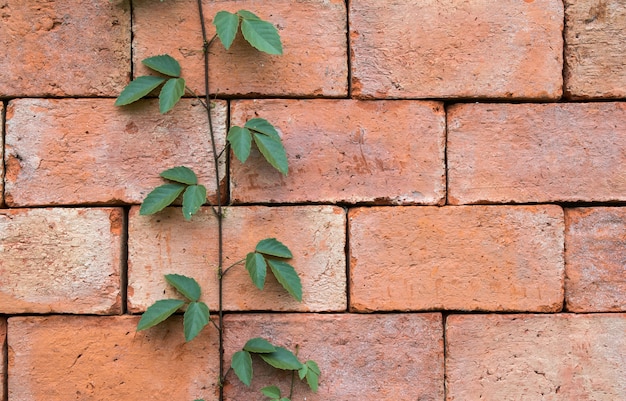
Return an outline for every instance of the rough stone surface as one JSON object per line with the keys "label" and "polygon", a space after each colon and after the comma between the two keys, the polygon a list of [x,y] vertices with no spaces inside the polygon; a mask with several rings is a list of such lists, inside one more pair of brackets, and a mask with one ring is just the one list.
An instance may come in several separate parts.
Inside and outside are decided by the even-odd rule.
{"label": "rough stone surface", "polygon": [[[66,99],[62,100],[21,99],[11,101],[7,109],[7,126],[5,159],[6,167],[5,202],[11,206],[140,203],[151,190],[165,182],[158,176],[163,170],[182,165],[192,168],[207,188],[209,197],[215,198],[216,186],[212,165],[213,159],[207,132],[207,118],[204,109],[196,101],[184,100],[168,115],[159,115],[156,101],[147,101],[122,108],[114,106],[112,99]],[[226,134],[226,102],[218,102],[214,112],[218,149],[223,147]],[[222,161],[222,175],[225,169]]]}
{"label": "rough stone surface", "polygon": [[[338,315],[329,314],[321,315],[302,314],[280,315],[229,315],[226,319],[225,346],[227,362],[231,359],[233,353],[241,349],[248,339],[254,337],[266,338],[275,344],[293,350],[298,346],[298,355],[301,361],[311,359],[317,362],[321,371],[319,392],[313,394],[305,383],[299,382],[295,385],[294,399],[313,401],[329,400],[338,401],[369,400],[386,401],[409,400],[442,400],[444,396],[443,381],[444,376],[442,319],[439,313],[430,314]],[[225,387],[225,400],[232,401],[258,399],[259,389],[269,383],[279,385],[284,394],[289,392],[290,374],[276,375],[258,361],[253,361],[254,376],[251,388],[240,385],[233,374]]]}
{"label": "rough stone surface", "polygon": [[0,317],[0,401],[7,401],[5,397],[6,391],[5,392],[6,380],[6,363],[5,356],[7,351],[6,344],[6,320]]}
{"label": "rough stone surface", "polygon": [[447,401],[483,400],[489,401],[538,400],[562,401],[581,400],[608,401],[626,399],[626,364],[624,360],[626,353],[626,314],[583,315],[564,314],[560,315],[455,315],[447,317],[446,328],[446,375]]}
{"label": "rough stone surface", "polygon": [[588,201],[626,201],[626,174],[623,167],[626,163],[626,104],[620,103],[565,104],[467,104],[451,106],[448,110],[448,201],[453,204],[474,203]]}
{"label": "rough stone surface", "polygon": [[562,92],[563,4],[558,0],[521,1],[517,0],[483,1],[435,0],[415,2],[385,2],[378,0],[363,0],[350,2],[350,35],[353,94],[360,97],[425,98],[493,98],[558,99]]}
{"label": "rough stone surface", "polygon": [[122,251],[122,239],[124,235],[124,212],[121,208],[89,209],[0,209],[0,285],[0,314],[29,313],[60,313],[115,314],[121,312],[121,297],[120,282]]}
{"label": "rough stone surface", "polygon": [[565,289],[567,310],[578,312],[609,312],[626,311],[626,208],[608,207],[597,207],[595,208],[579,208],[566,210],[566,251],[565,255],[566,267]]}
{"label": "rough stone surface", "polygon": [[48,316],[44,317],[13,317],[8,320],[9,368],[8,392],[10,401],[48,400],[53,401],[82,400],[111,400],[128,401],[146,399],[185,401],[202,398],[207,401],[217,401],[218,353],[217,337],[214,330],[206,329],[192,342],[185,343],[182,326],[182,318],[176,317],[146,331],[135,332],[139,317],[126,316],[112,317],[65,316]]}
{"label": "rough stone surface", "polygon": [[403,204],[441,204],[445,197],[445,111],[440,102],[396,101],[314,100],[269,100],[264,101],[242,101],[234,103],[231,115],[232,124],[242,126],[257,114],[269,120],[281,133],[289,162],[289,174],[285,177],[270,166],[256,149],[244,165],[232,157],[231,190],[233,202],[365,202]]}
{"label": "rough stone surface", "polygon": [[626,96],[626,72],[623,55],[626,51],[626,8],[622,0],[565,0],[565,92],[566,96],[577,99],[602,98],[622,98]]}
{"label": "rough stone surface", "polygon": [[351,210],[349,216],[350,256],[350,306],[353,311],[467,310],[555,312],[562,308],[564,271],[563,251],[564,233],[563,212],[559,206],[496,206],[360,208]]}
{"label": "rough stone surface", "polygon": [[[242,9],[252,11],[261,18],[274,24],[278,29],[283,45],[283,56],[262,54],[247,44],[239,32],[228,52],[217,39],[210,49],[210,91],[228,95],[258,95],[307,97],[322,96],[338,97],[347,95],[348,78],[346,33],[347,29],[345,4],[343,0],[311,0],[295,2],[291,0],[227,0],[218,2],[203,0],[207,32],[209,39],[215,32],[215,27],[211,22],[218,11],[235,12]],[[151,56],[167,53],[179,60],[188,85],[197,93],[204,93],[204,75],[201,31],[195,0],[180,0],[156,4],[151,1],[140,1],[134,8],[134,64],[137,68],[137,74],[142,75],[149,73],[147,68],[140,65],[140,61]]]}
{"label": "rough stone surface", "polygon": [[0,5],[0,44],[3,50],[0,65],[3,77],[0,81],[0,97],[43,96],[117,96],[126,84],[130,70],[130,7],[128,1],[100,1],[84,0],[62,1],[45,1],[4,0]]}
{"label": "rough stone surface", "polygon": [[[294,256],[289,262],[300,275],[303,289],[303,299],[301,303],[291,297],[268,271],[264,290],[260,291],[253,285],[243,264],[232,267],[224,278],[224,308],[228,310],[323,311],[342,311],[346,309],[345,214],[341,208],[329,206],[299,206],[295,207],[231,207],[227,209],[224,222],[225,268],[245,258],[247,253],[252,251],[261,239],[275,237],[289,248]],[[203,291],[202,299],[213,311],[218,305],[217,257],[217,221],[210,208],[204,208],[188,222],[184,222],[179,208],[170,208],[154,216],[140,216],[135,206],[130,212],[129,235],[129,280],[128,295],[129,309],[134,312],[142,311],[157,300],[164,298],[181,297],[164,281],[163,274],[176,273],[193,277],[201,284]]]}

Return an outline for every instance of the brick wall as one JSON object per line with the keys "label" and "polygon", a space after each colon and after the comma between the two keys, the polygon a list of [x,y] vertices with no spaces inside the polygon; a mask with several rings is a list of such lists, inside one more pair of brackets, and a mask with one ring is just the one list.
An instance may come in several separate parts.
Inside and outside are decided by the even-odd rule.
{"label": "brick wall", "polygon": [[[259,55],[237,39],[230,51],[213,46],[210,80],[217,99],[213,114],[221,147],[229,124],[239,124],[257,114],[277,125],[289,156],[290,174],[283,178],[253,153],[247,164],[222,157],[229,207],[225,221],[226,261],[237,261],[260,237],[279,236],[292,250],[304,291],[302,304],[287,298],[273,280],[261,294],[239,268],[226,276],[226,354],[227,358],[251,336],[264,336],[318,361],[323,374],[318,395],[297,386],[295,400],[455,400],[626,400],[626,102],[626,6],[622,0],[297,0],[205,0],[207,20],[220,10],[250,9],[279,28],[286,53],[281,57]],[[174,272],[197,277],[204,289],[203,301],[216,308],[215,221],[208,207],[186,223],[175,208],[154,216],[139,216],[137,205],[160,180],[160,170],[182,164],[194,168],[214,199],[216,190],[202,108],[190,97],[162,117],[152,99],[121,109],[112,102],[132,76],[145,74],[140,59],[167,52],[180,60],[190,88],[202,92],[202,45],[194,0],[70,1],[5,0],[1,2],[0,108],[3,126],[2,206],[0,222],[0,401],[132,400],[217,401],[218,352],[215,332],[207,327],[195,341],[184,343],[179,317],[147,331],[135,332],[139,313],[156,300],[174,294],[161,277]],[[260,384],[288,383],[288,376],[274,376],[257,365],[252,389],[239,385],[231,374],[225,388],[225,400],[260,400]]]}

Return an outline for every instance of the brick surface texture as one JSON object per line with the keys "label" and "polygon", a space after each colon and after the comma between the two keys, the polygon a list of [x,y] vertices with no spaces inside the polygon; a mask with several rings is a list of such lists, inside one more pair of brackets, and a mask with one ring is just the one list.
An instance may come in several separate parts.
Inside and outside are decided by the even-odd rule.
{"label": "brick surface texture", "polygon": [[[0,0],[0,123],[0,401],[135,400],[267,401],[259,389],[276,384],[291,401],[626,400],[626,87],[626,6],[623,0],[200,0],[20,1]],[[317,394],[296,376],[291,397],[291,371],[275,371],[254,355],[251,387],[243,385],[231,367],[231,358],[252,337],[260,337],[318,363],[322,371]],[[164,279],[168,273],[196,278],[212,320],[192,342],[185,342],[184,314],[195,307],[182,307],[157,326],[137,332],[140,317],[157,301],[185,297]],[[159,87],[131,106],[117,107],[114,101],[133,78],[162,75],[141,61],[165,53],[179,61],[186,88],[181,101],[168,113],[159,113]],[[192,169],[207,190],[205,202],[189,221],[183,217],[182,195],[153,215],[140,207],[154,188],[170,183],[159,173],[181,165]],[[253,49],[240,30],[227,50],[216,35],[215,14],[247,10],[272,25],[281,36],[283,55],[269,55]],[[265,238],[275,238],[289,248],[293,257],[282,260],[294,267],[302,287],[302,302],[293,299],[269,267],[262,291],[249,279],[256,245]],[[255,141],[245,163],[236,157],[229,141],[253,117],[272,123],[285,149],[289,172],[285,176],[269,165]],[[270,29],[243,11],[248,29]],[[209,55],[206,89],[204,54]]]}

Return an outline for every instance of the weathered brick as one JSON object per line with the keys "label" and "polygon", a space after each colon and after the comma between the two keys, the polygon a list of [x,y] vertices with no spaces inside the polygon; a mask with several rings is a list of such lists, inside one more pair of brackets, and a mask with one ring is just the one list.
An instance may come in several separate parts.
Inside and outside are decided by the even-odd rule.
{"label": "weathered brick", "polygon": [[[284,51],[282,56],[268,55],[257,51],[247,44],[239,33],[230,49],[226,51],[217,39],[210,49],[210,92],[230,95],[319,96],[339,97],[347,95],[348,78],[346,33],[347,29],[345,4],[343,0],[309,0],[302,2],[287,0],[228,0],[216,2],[204,0],[203,4],[208,38],[215,34],[215,28],[211,22],[216,13],[223,10],[233,12],[245,9],[274,24],[280,33]],[[182,0],[157,4],[145,2],[134,7],[134,65],[138,67],[138,74],[143,75],[150,71],[139,63],[145,58],[164,53],[170,54],[179,60],[189,86],[197,93],[204,93],[204,77],[201,29],[195,0]]]}
{"label": "weathered brick", "polygon": [[565,93],[567,97],[578,99],[601,98],[622,98],[626,96],[626,71],[624,67],[623,55],[626,51],[626,8],[622,0],[565,0]]}
{"label": "weathered brick", "polygon": [[517,0],[483,1],[435,0],[413,2],[385,2],[378,0],[362,0],[350,2],[350,33],[353,94],[360,97],[445,98],[495,98],[558,99],[562,92],[563,4],[558,0],[521,1]]}
{"label": "weathered brick", "polygon": [[[241,349],[249,338],[261,337],[293,351],[297,347],[300,360],[316,360],[321,371],[319,392],[313,394],[304,382],[298,382],[294,389],[295,399],[347,401],[375,399],[379,401],[414,400],[443,400],[443,339],[441,314],[436,313],[426,314],[411,314],[357,315],[353,314],[333,315],[294,314],[290,315],[261,314],[231,315],[226,317],[225,343],[227,362],[231,359],[233,353]],[[244,387],[232,373],[225,387],[225,399],[232,401],[259,399],[259,389],[268,384],[279,385],[284,393],[289,394],[291,373],[277,374],[256,359],[253,363],[254,377],[250,388]]]}
{"label": "weathered brick", "polygon": [[219,356],[216,331],[206,328],[193,342],[185,343],[181,317],[176,317],[146,331],[136,332],[138,317],[125,316],[113,317],[61,316],[41,317],[13,317],[8,320],[9,367],[8,392],[10,401],[47,400],[51,401],[82,400],[111,400],[128,401],[148,398],[161,400],[184,401],[202,398],[207,401],[216,401]]}
{"label": "weathered brick", "polygon": [[[122,108],[114,107],[112,99],[68,99],[62,100],[23,99],[10,102],[7,111],[5,202],[11,206],[92,204],[140,203],[153,188],[164,183],[158,173],[168,168],[184,165],[195,170],[201,183],[207,186],[209,196],[214,198],[216,187],[211,147],[208,138],[206,112],[196,101],[183,100],[173,113],[163,116],[158,113],[156,102],[148,101]],[[214,112],[218,149],[224,145],[226,126],[226,102],[217,102]],[[224,175],[225,166],[222,161],[220,174]]]}
{"label": "weathered brick", "polygon": [[[228,310],[325,311],[338,311],[346,309],[345,236],[345,213],[341,208],[326,206],[294,207],[231,207],[227,209],[224,222],[225,268],[247,256],[261,239],[275,237],[289,247],[294,256],[289,262],[300,275],[303,289],[303,303],[296,302],[279,284],[269,272],[264,290],[260,291],[252,283],[244,266],[240,264],[230,270],[224,279],[224,308]],[[168,208],[164,212],[151,216],[140,216],[135,206],[130,212],[129,235],[129,285],[128,292],[129,310],[139,313],[158,299],[181,296],[164,281],[163,274],[176,273],[194,277],[203,287],[203,299],[213,311],[218,306],[218,284],[216,272],[217,256],[217,221],[210,208],[204,208],[188,222],[184,222],[179,208]]]}
{"label": "weathered brick", "polygon": [[266,162],[255,148],[246,164],[242,164],[233,157],[231,167],[231,194],[234,202],[358,202],[426,204],[442,203],[445,196],[445,169],[444,165],[445,133],[445,114],[442,103],[435,102],[401,101],[307,100],[235,101],[232,110],[232,124],[241,125],[257,115],[267,119],[281,132],[289,161],[289,175],[284,177]]}
{"label": "weathered brick", "polygon": [[586,208],[567,209],[565,215],[566,221],[565,252],[566,270],[565,284],[566,304],[568,310],[579,312],[607,312],[626,311],[626,208],[604,207]]}
{"label": "weathered brick", "polygon": [[6,355],[7,351],[6,340],[6,320],[0,317],[0,401],[7,401],[5,397],[6,391],[5,392],[6,380],[6,373],[7,375],[6,366]]}
{"label": "weathered brick", "polygon": [[622,172],[626,160],[626,103],[590,103],[583,104],[467,104],[451,106],[448,110],[448,201],[453,204],[473,203],[583,201],[626,201],[626,175]]}
{"label": "weathered brick", "polygon": [[563,251],[564,233],[563,213],[559,206],[493,206],[429,207],[359,208],[351,210],[349,216],[350,258],[350,308],[355,311],[401,311],[442,309],[451,310],[532,311],[557,311],[562,308],[564,271]]}
{"label": "weathered brick", "polygon": [[448,401],[457,400],[548,400],[557,401],[584,400],[607,401],[626,399],[626,364],[623,359],[626,354],[626,314],[585,315],[559,314],[553,315],[456,315],[447,317],[446,328],[446,384]]}
{"label": "weathered brick", "polygon": [[0,67],[4,78],[0,82],[0,96],[14,97],[25,96],[116,96],[128,81],[128,74],[130,70],[130,7],[128,1],[99,1],[83,0],[42,2],[38,1],[6,0],[0,6],[0,43],[3,49]]}
{"label": "weathered brick", "polygon": [[89,209],[4,209],[0,210],[0,251],[2,255],[0,262],[0,313],[8,314],[23,313],[70,313],[113,314],[121,312],[120,273],[122,260],[122,240],[125,223],[124,212],[121,208]]}

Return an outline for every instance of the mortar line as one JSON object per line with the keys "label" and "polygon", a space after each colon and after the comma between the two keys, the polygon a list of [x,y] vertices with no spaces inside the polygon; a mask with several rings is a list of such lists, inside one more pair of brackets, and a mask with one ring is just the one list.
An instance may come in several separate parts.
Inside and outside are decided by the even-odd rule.
{"label": "mortar line", "polygon": [[443,106],[444,114],[444,169],[445,187],[445,191],[444,206],[449,206],[449,175],[448,152],[449,135],[448,128],[448,104],[444,102]]}
{"label": "mortar line", "polygon": [[129,218],[130,206],[124,206],[124,214],[123,227],[121,236],[120,265],[120,284],[121,306],[121,315],[128,313],[127,303],[128,299],[128,258],[129,254],[128,251],[129,229]]}
{"label": "mortar line", "polygon": [[352,73],[351,69],[352,61],[351,53],[350,34],[351,33],[350,28],[350,0],[345,0],[346,14],[346,49],[347,55],[346,53],[347,59],[347,87],[348,89],[347,98],[350,99],[352,98]]}
{"label": "mortar line", "polygon": [[346,313],[350,313],[350,307],[351,303],[350,294],[350,271],[351,273],[350,264],[350,238],[349,221],[349,217],[350,207],[344,207],[345,215],[344,227],[345,237],[345,247],[344,251],[345,261],[345,271],[346,277],[345,281],[346,289]]}

